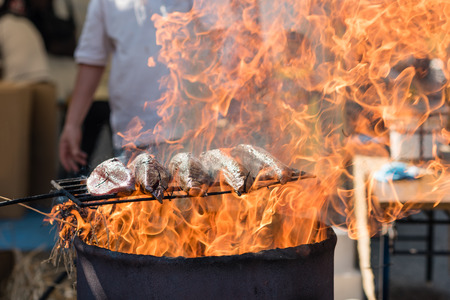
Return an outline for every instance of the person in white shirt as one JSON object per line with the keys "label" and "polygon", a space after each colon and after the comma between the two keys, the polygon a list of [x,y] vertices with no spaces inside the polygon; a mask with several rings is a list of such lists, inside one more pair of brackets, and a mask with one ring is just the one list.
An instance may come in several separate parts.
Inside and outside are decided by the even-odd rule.
{"label": "person in white shirt", "polygon": [[[125,132],[130,121],[137,116],[145,124],[143,130],[152,130],[159,120],[157,112],[145,106],[146,102],[159,99],[161,95],[160,82],[161,77],[168,74],[168,68],[157,61],[159,48],[156,44],[156,30],[151,19],[151,15],[175,11],[188,11],[192,5],[191,1],[173,0],[90,0],[85,22],[75,54],[75,59],[78,64],[78,72],[72,97],[60,139],[59,154],[61,163],[66,171],[78,172],[80,165],[86,165],[87,154],[80,150],[80,144],[82,136],[82,124],[92,102],[93,96],[110,56],[111,67],[109,77],[109,102],[111,110],[110,122],[112,127],[114,148],[119,149],[123,148],[121,137],[115,133]],[[144,146],[154,143],[147,135],[145,139],[135,141],[138,146]],[[153,67],[149,67],[147,63],[151,57],[156,63]]]}

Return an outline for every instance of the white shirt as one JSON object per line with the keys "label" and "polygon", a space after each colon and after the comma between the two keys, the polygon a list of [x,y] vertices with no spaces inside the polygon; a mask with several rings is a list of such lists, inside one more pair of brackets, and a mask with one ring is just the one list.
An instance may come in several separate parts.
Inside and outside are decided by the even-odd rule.
{"label": "white shirt", "polygon": [[[188,11],[191,6],[190,1],[174,0],[91,0],[88,9],[84,26],[75,55],[76,62],[85,64],[103,66],[107,64],[109,55],[112,54],[109,84],[109,92],[111,111],[111,124],[113,133],[126,132],[128,123],[136,116],[146,124],[143,130],[153,130],[154,126],[160,119],[154,109],[144,108],[145,102],[159,99],[162,92],[159,81],[163,75],[168,74],[168,68],[157,61],[159,48],[156,44],[155,38],[156,30],[150,16],[156,13],[161,15],[164,10],[170,12],[175,11]],[[114,147],[119,148],[123,145],[119,135],[113,134]],[[139,145],[152,144],[152,139],[147,137],[135,142]],[[150,56],[156,62],[156,66],[152,67],[147,66]]]}
{"label": "white shirt", "polygon": [[25,82],[37,82],[48,81],[50,78],[49,72],[48,59],[43,41],[41,35],[32,23],[28,19],[10,14],[5,14],[0,19],[0,59],[2,63],[2,80],[8,81]]}

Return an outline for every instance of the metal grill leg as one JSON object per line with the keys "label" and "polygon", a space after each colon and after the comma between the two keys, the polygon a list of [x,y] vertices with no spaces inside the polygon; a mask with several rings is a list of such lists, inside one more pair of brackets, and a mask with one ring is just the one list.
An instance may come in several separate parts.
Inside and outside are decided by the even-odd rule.
{"label": "metal grill leg", "polygon": [[426,281],[428,282],[432,282],[433,268],[433,263],[434,241],[434,212],[432,211],[427,211],[426,213],[428,217],[428,224],[427,241],[427,245],[426,266]]}

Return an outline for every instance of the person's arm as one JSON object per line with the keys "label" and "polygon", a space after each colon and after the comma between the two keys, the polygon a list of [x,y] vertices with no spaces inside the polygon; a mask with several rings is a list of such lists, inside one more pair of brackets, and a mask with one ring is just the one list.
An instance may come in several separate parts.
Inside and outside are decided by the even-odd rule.
{"label": "person's arm", "polygon": [[104,66],[97,66],[82,64],[78,65],[78,71],[73,94],[71,99],[64,126],[60,137],[59,148],[59,155],[60,161],[65,170],[69,172],[71,171],[75,172],[79,172],[79,165],[85,165],[87,162],[87,155],[80,148],[82,136],[82,125],[92,103],[95,91],[99,83],[104,70]]}

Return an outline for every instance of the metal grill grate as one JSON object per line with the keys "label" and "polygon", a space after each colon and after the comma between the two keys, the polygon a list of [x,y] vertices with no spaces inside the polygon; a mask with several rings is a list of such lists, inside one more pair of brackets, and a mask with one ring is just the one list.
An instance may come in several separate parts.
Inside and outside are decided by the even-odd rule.
{"label": "metal grill grate", "polygon": [[[3,206],[46,199],[56,197],[64,197],[71,200],[80,207],[96,207],[102,205],[122,203],[159,200],[153,196],[145,194],[140,194],[128,196],[122,196],[115,194],[110,194],[98,196],[90,194],[87,189],[86,183],[87,177],[79,177],[75,178],[52,180],[51,183],[55,190],[48,194],[38,195],[23,198],[0,202],[0,207]],[[165,193],[163,200],[169,200],[179,198],[189,198],[194,196],[189,195],[176,186],[169,186],[169,188]],[[216,183],[211,185],[207,193],[199,197],[205,197],[232,193],[232,190],[220,190],[220,183]],[[260,181],[257,186],[252,187],[252,190],[264,188],[269,188],[280,184],[280,181]],[[315,178],[315,176],[302,171],[292,176],[291,181],[296,181],[300,179]]]}

